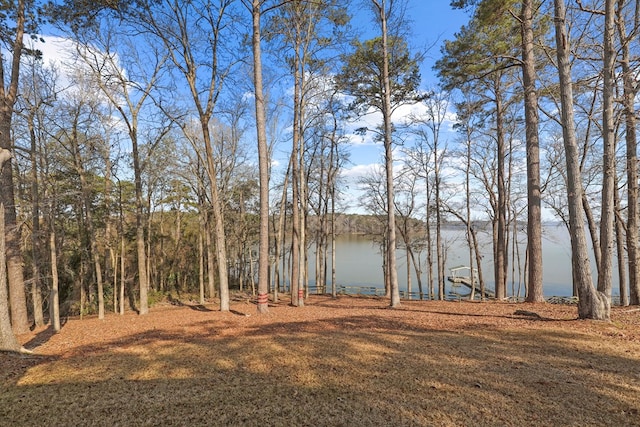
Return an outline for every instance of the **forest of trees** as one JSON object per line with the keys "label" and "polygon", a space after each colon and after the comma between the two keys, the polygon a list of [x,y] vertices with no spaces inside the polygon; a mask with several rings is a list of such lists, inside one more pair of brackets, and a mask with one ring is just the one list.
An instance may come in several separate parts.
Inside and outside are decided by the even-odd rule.
{"label": "forest of trees", "polygon": [[[399,247],[439,298],[444,298],[445,274],[442,228],[449,221],[464,226],[470,265],[475,266],[483,283],[477,235],[479,223],[487,224],[491,235],[496,299],[506,298],[512,252],[519,239],[526,239],[526,301],[543,302],[542,224],[545,211],[566,225],[571,237],[572,270],[579,318],[609,320],[613,273],[619,275],[621,305],[640,304],[637,136],[640,2],[629,0],[451,0],[451,7],[466,11],[470,20],[438,52],[426,51],[414,42],[409,1],[401,0],[69,0],[49,2],[18,0],[2,4],[0,116],[0,339],[0,349],[19,349],[14,334],[48,323],[59,332],[61,313],[98,315],[135,309],[143,316],[159,295],[171,293],[198,295],[201,303],[217,297],[222,311],[229,311],[230,289],[252,291],[261,314],[282,290],[291,293],[291,305],[303,307],[308,287],[308,262],[315,257],[315,283],[335,293],[335,236],[359,217],[345,216],[347,190],[342,173],[349,163],[349,140],[368,134],[382,146],[380,168],[359,179],[362,209],[371,215],[361,228],[377,234],[384,249],[385,285],[392,308],[400,305],[396,251]],[[46,62],[32,42],[53,31],[66,50],[64,62]],[[433,70],[441,85],[427,88],[421,84],[420,67],[426,55],[439,57]],[[274,151],[286,151],[288,163],[281,173],[273,167]],[[352,129],[352,123],[365,116],[377,117],[377,127]],[[350,23],[356,12],[371,25],[364,31]],[[426,272],[420,271],[415,255],[426,254]],[[592,277],[590,257],[594,257],[597,277]]]}

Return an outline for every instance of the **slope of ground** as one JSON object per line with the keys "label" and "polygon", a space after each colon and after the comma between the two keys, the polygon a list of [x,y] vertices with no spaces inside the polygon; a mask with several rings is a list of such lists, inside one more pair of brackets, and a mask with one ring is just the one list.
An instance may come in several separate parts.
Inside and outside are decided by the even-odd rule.
{"label": "slope of ground", "polygon": [[167,426],[201,425],[276,426],[432,426],[518,426],[581,425],[640,426],[640,311],[618,307],[613,311],[611,323],[576,320],[576,306],[460,302],[404,301],[399,309],[388,309],[388,300],[373,298],[311,296],[302,308],[290,307],[287,300],[270,306],[270,313],[260,316],[249,300],[233,302],[231,313],[220,313],[215,306],[167,305],[152,308],[150,315],[109,315],[102,321],[95,318],[69,319],[59,334],[51,335],[45,328],[19,338],[34,355],[0,354],[0,425]]}

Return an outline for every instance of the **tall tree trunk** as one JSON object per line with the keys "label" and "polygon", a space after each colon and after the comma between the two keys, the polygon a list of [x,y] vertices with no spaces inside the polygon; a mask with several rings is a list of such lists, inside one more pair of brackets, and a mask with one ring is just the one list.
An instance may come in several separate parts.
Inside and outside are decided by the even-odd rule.
{"label": "tall tree trunk", "polygon": [[332,179],[331,184],[331,293],[333,298],[337,298],[336,268],[336,236],[335,221],[336,217],[335,200],[335,180]]}
{"label": "tall tree trunk", "polygon": [[390,64],[389,44],[388,39],[386,0],[372,0],[378,11],[381,25],[382,48],[383,58],[382,64],[383,96],[383,122],[385,157],[386,184],[387,228],[388,237],[387,242],[387,270],[389,274],[390,294],[390,307],[400,307],[400,299],[397,272],[396,249],[396,231],[394,201],[393,151],[392,131],[391,112],[392,114],[391,99],[391,89],[389,64]]}
{"label": "tall tree trunk", "polygon": [[118,272],[119,259],[116,250],[112,247],[110,247],[109,250],[111,264],[110,264],[113,276],[111,277],[113,289],[113,312],[118,314],[118,305],[119,301],[118,288],[118,277],[117,270]]}
{"label": "tall tree trunk", "polygon": [[[90,255],[94,266],[94,272],[97,284],[98,302],[98,315],[99,319],[104,319],[104,302],[102,272],[97,243],[97,237],[95,232],[91,202],[91,191],[81,155],[78,140],[77,130],[74,123],[73,135],[71,143],[73,144],[72,150],[74,154],[74,165],[80,181],[82,200],[82,204],[84,208],[84,216],[83,225],[88,235]],[[82,212],[83,208],[78,211]]]}
{"label": "tall tree trunk", "polygon": [[58,269],[57,248],[55,223],[56,197],[55,186],[49,186],[45,191],[45,200],[49,200],[47,218],[47,225],[49,237],[48,248],[49,246],[49,256],[51,279],[51,286],[49,306],[50,326],[56,334],[61,330],[60,313],[59,277]]}
{"label": "tall tree trunk", "polygon": [[126,275],[126,268],[125,264],[126,258],[126,249],[124,232],[121,232],[120,243],[120,259],[121,257],[120,266],[120,271],[119,308],[119,314],[124,316],[125,310],[125,297]]}
{"label": "tall tree trunk", "polygon": [[257,312],[262,313],[268,313],[268,291],[269,255],[269,158],[266,131],[266,117],[262,75],[261,38],[261,0],[253,0],[252,7],[252,17],[253,25],[252,40],[254,63],[254,76],[256,123],[258,144],[259,164],[260,199],[260,219],[258,285],[258,297]]}
{"label": "tall tree trunk", "polygon": [[[286,237],[285,228],[286,208],[288,181],[289,175],[291,171],[292,161],[291,157],[284,178],[281,200],[280,201],[280,213],[278,219],[276,245],[275,261],[276,269],[275,275],[277,276],[275,285],[273,298],[274,302],[278,302],[278,291],[282,280],[283,285],[286,281],[285,254],[286,253],[285,246]],[[282,271],[280,271],[280,265],[279,261],[282,256]]]}
{"label": "tall tree trunk", "polygon": [[522,42],[522,54],[523,62],[522,66],[524,93],[525,99],[524,105],[525,111],[526,139],[527,175],[527,247],[528,260],[529,258],[526,302],[544,302],[543,282],[542,241],[540,168],[539,138],[538,131],[539,118],[538,113],[538,103],[536,87],[536,77],[533,25],[534,0],[523,0],[521,16]]}
{"label": "tall tree trunk", "polygon": [[614,76],[616,55],[614,43],[615,15],[615,0],[605,0],[604,59],[603,75],[604,73],[603,96],[603,140],[604,144],[603,151],[603,175],[600,229],[601,263],[598,273],[598,280],[597,289],[610,299],[612,290],[613,251],[614,243],[613,224],[614,220],[615,162],[616,139],[614,121],[614,93],[616,81]]}
{"label": "tall tree trunk", "polygon": [[[445,293],[445,262],[444,245],[442,237],[441,215],[440,214],[439,203],[436,201],[436,245],[437,271],[438,289],[437,294],[439,300],[444,300],[446,296]],[[438,200],[439,192],[437,189],[438,184],[436,184],[436,200]]]}
{"label": "tall tree trunk", "polygon": [[115,228],[113,213],[111,209],[112,201],[113,183],[111,173],[111,168],[110,151],[108,147],[104,157],[105,165],[105,188],[104,205],[108,213],[105,226],[105,236],[106,248],[104,260],[105,262],[105,282],[111,282],[113,286],[112,292],[113,304],[113,312],[117,314],[117,275],[116,271],[117,267],[117,259],[116,252],[113,245],[117,240],[113,231]]}
{"label": "tall tree trunk", "polygon": [[[204,238],[202,233],[198,233],[198,268],[199,290],[199,303],[203,306],[205,303],[205,282],[204,278],[205,274],[204,247]],[[201,212],[199,213],[201,230],[205,230],[204,226],[203,213]]]}
{"label": "tall tree trunk", "polygon": [[440,168],[442,159],[439,155],[439,134],[434,130],[433,134],[434,142],[433,146],[434,168],[434,175],[435,185],[434,189],[435,205],[436,227],[436,248],[437,268],[438,290],[438,299],[443,301],[446,297],[445,292],[445,282],[446,278],[445,269],[445,263],[444,244],[442,236],[442,202],[440,194],[441,192],[441,174]]}
{"label": "tall tree trunk", "polygon": [[[12,160],[8,159],[0,171],[0,203],[4,205],[5,230],[3,234],[5,241],[7,278],[9,287],[9,298],[11,310],[11,321],[15,334],[26,333],[29,329],[24,281],[23,260],[20,248],[20,231],[17,224],[17,218],[14,199],[13,172]],[[11,146],[10,131],[10,118],[7,118],[7,113],[3,111],[0,115],[0,148],[9,151]],[[5,144],[5,134],[8,138]]]}
{"label": "tall tree trunk", "polygon": [[57,251],[55,227],[52,219],[50,229],[49,245],[50,251],[51,273],[52,279],[51,277],[50,312],[50,323],[54,332],[59,333],[61,328],[60,315],[59,286],[59,281],[57,263]]}
{"label": "tall tree trunk", "polygon": [[[640,226],[639,213],[639,199],[637,143],[635,98],[637,91],[635,72],[631,67],[631,57],[629,44],[636,37],[627,37],[623,13],[625,0],[618,0],[618,12],[617,23],[619,36],[622,43],[621,51],[622,57],[620,61],[622,69],[623,87],[623,113],[625,120],[626,161],[627,183],[627,216],[626,237],[629,277],[629,298],[623,298],[623,292],[621,287],[621,305],[628,303],[634,305],[640,305],[640,252],[639,248],[640,242],[639,230]],[[636,12],[636,24],[638,24],[638,12]],[[636,8],[640,7],[636,2]]]}
{"label": "tall tree trunk", "polygon": [[[298,307],[304,307],[305,292],[308,288],[308,270],[306,222],[307,208],[307,182],[305,178],[304,159],[304,138],[301,137],[299,154],[300,158],[299,172],[300,176],[299,181],[300,186],[299,190],[300,204],[300,224],[299,228],[300,244],[300,270],[298,290]],[[303,122],[301,113],[301,119],[300,121],[301,127]],[[302,137],[302,130],[300,134]]]}
{"label": "tall tree trunk", "polygon": [[[12,161],[9,156],[4,166],[0,169],[0,201],[4,206],[6,263],[12,326],[15,333],[19,334],[27,332],[29,328],[24,282],[23,259],[20,247],[20,231],[17,224],[17,218],[15,204]],[[18,0],[16,7],[15,35],[13,41],[10,61],[0,61],[0,112],[0,149],[10,152],[12,148],[11,127],[14,106],[17,98],[21,57],[23,49],[23,40],[26,17],[25,12],[25,0]],[[5,65],[11,64],[10,74],[5,71]],[[8,87],[4,86],[8,81]],[[4,59],[4,52],[1,56]]]}
{"label": "tall tree trunk", "polygon": [[618,180],[616,176],[614,199],[615,210],[614,223],[616,252],[619,286],[620,306],[627,306],[629,301],[627,288],[627,276],[626,272],[627,266],[625,262],[625,247],[624,224],[621,213],[623,209],[621,205],[620,198],[617,188],[618,188]]}
{"label": "tall tree trunk", "polygon": [[201,126],[206,154],[207,170],[210,186],[210,196],[213,220],[213,227],[212,231],[215,238],[215,252],[218,268],[220,311],[227,312],[230,310],[227,254],[226,245],[226,239],[224,227],[224,218],[222,206],[222,201],[219,194],[218,183],[217,168],[214,161],[214,155],[208,117],[201,117]]}
{"label": "tall tree trunk", "polygon": [[209,298],[215,298],[217,295],[215,283],[215,256],[212,237],[213,232],[211,225],[212,220],[212,216],[209,212],[205,213],[206,217],[205,235],[206,239],[207,265],[208,282]]}
{"label": "tall tree trunk", "polygon": [[403,236],[405,245],[405,254],[406,272],[407,290],[406,298],[411,299],[412,286],[411,273],[411,255],[409,230],[407,225],[408,219],[405,218],[403,222],[404,230]]}
{"label": "tall tree trunk", "polygon": [[[9,306],[7,305],[8,297],[6,261],[5,239],[0,238],[0,350],[7,351],[20,351],[21,347],[17,340],[12,328],[9,311]],[[4,218],[4,205],[0,201],[0,236],[3,236],[5,231]]]}
{"label": "tall tree trunk", "polygon": [[[3,201],[0,199],[0,350],[13,351],[19,351],[21,347],[17,340],[11,325],[11,321],[8,303],[9,299],[7,283],[7,272],[5,236],[5,211]],[[5,164],[10,167],[9,159],[11,158],[10,151],[0,147],[0,170],[3,170]]]}
{"label": "tall tree trunk", "polygon": [[564,0],[554,0],[554,19],[561,102],[561,113],[567,172],[567,189],[570,230],[572,253],[572,264],[573,280],[578,292],[579,301],[578,306],[578,316],[583,319],[588,318],[600,320],[610,320],[610,305],[607,296],[594,289],[591,275],[587,241],[585,234],[582,201],[583,191],[580,173],[579,155],[575,132],[575,125],[573,105],[573,88],[570,64],[570,43],[566,27],[566,10]]}
{"label": "tall tree trunk", "polygon": [[429,297],[430,300],[434,300],[435,296],[433,278],[433,249],[431,233],[431,214],[430,191],[430,186],[428,174],[425,177],[425,182],[427,198],[425,205],[425,238],[427,246],[427,254],[426,258],[427,270],[427,278]]}
{"label": "tall tree trunk", "polygon": [[31,238],[32,266],[32,280],[31,285],[32,303],[34,322],[37,327],[44,325],[41,284],[40,261],[40,250],[42,238],[40,224],[39,174],[37,156],[37,142],[33,114],[29,112],[28,121],[29,133],[31,146],[30,150],[31,176],[32,226]]}
{"label": "tall tree trunk", "polygon": [[149,282],[147,266],[147,257],[145,239],[144,202],[142,188],[142,176],[137,139],[134,135],[132,139],[132,148],[134,171],[134,177],[136,213],[135,212],[136,222],[136,249],[137,265],[139,288],[139,314],[142,315],[148,314],[149,309],[148,302],[148,298]]}
{"label": "tall tree trunk", "polygon": [[[470,279],[472,284],[471,295],[471,299],[475,299],[476,279],[474,272],[474,248],[472,244],[472,234],[473,230],[471,214],[471,186],[470,188],[471,181],[472,141],[469,126],[464,126],[467,133],[466,146],[465,179],[465,190],[466,226],[466,233],[469,255]],[[485,297],[484,293],[481,292],[480,299],[484,301]]]}
{"label": "tall tree trunk", "polygon": [[506,284],[508,264],[507,261],[507,198],[505,180],[505,165],[506,151],[505,147],[504,116],[501,91],[497,89],[496,94],[496,122],[497,144],[497,193],[496,228],[495,269],[495,295],[498,300],[506,298]]}
{"label": "tall tree trunk", "polygon": [[300,195],[299,150],[299,142],[301,138],[300,132],[301,128],[298,124],[300,120],[299,104],[300,104],[301,91],[298,74],[299,74],[297,66],[294,78],[294,100],[293,137],[291,157],[292,167],[292,219],[292,244],[291,255],[292,261],[290,286],[291,290],[291,304],[294,306],[300,306],[299,299],[301,291],[300,286],[301,267],[300,252],[301,241],[300,230]]}

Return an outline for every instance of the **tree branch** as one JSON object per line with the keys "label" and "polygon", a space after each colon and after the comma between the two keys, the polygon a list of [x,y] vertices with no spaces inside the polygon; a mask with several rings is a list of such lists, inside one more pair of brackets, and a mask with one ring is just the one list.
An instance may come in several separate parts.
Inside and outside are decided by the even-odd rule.
{"label": "tree branch", "polygon": [[578,5],[580,10],[586,12],[599,15],[605,15],[605,13],[604,11],[588,8],[587,8],[583,5],[581,0],[576,0],[576,2]]}

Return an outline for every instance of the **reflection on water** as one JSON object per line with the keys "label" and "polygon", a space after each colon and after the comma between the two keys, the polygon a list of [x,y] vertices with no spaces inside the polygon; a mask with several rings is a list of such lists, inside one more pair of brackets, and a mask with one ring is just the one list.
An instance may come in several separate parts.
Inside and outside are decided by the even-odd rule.
{"label": "reflection on water", "polygon": [[[336,242],[336,279],[338,285],[349,286],[374,286],[383,288],[382,258],[379,245],[369,237],[357,235],[339,236]],[[543,278],[545,296],[559,295],[564,296],[572,295],[572,284],[569,234],[563,225],[547,225],[543,233]],[[469,265],[469,258],[464,229],[446,229],[443,233],[446,256],[446,275],[449,268],[460,265]],[[519,253],[521,272],[519,272],[518,258],[509,253],[509,275],[507,285],[507,294],[524,296],[525,288],[524,279],[520,279],[524,270],[526,244],[524,233],[519,238]],[[485,283],[488,288],[494,288],[493,267],[491,249],[491,237],[488,232],[479,234],[483,261],[482,266]],[[397,266],[400,290],[407,290],[407,268],[405,252],[401,245],[397,252]],[[422,278],[424,293],[428,292],[426,269],[426,250],[419,254],[422,261]],[[309,255],[309,274],[310,284],[314,286],[315,274],[314,246]],[[417,292],[418,287],[415,273],[411,265],[411,290]],[[619,295],[617,271],[614,271],[613,284],[613,295]],[[592,259],[594,283],[596,279],[595,264]],[[450,283],[446,282],[446,293],[450,291]],[[327,276],[330,282],[330,264]]]}

